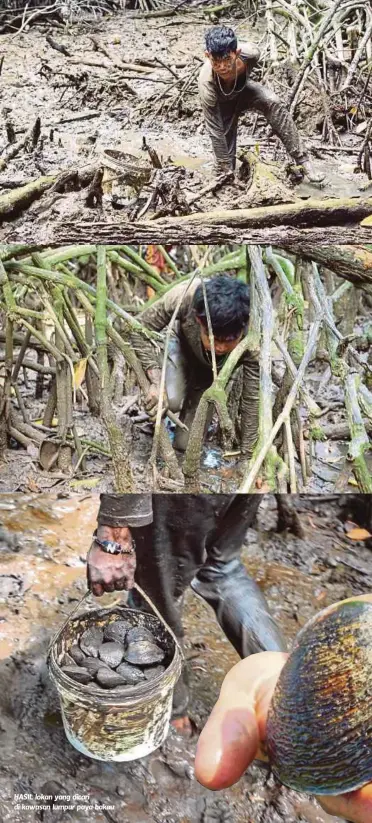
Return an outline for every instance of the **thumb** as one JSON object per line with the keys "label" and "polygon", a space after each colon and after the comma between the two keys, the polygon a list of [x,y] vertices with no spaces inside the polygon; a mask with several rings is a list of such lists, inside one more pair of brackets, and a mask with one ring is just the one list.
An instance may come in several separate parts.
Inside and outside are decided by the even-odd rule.
{"label": "thumb", "polygon": [[227,675],[222,685],[220,696],[199,738],[195,762],[195,775],[198,781],[207,787],[214,790],[226,788],[237,782],[255,757],[262,757],[259,744],[265,740],[267,712],[279,674],[287,658],[286,654],[279,652],[263,652],[249,656],[234,666]]}
{"label": "thumb", "polygon": [[255,756],[259,742],[258,727],[253,707],[247,706],[247,696],[243,693],[234,694],[233,708],[230,701],[227,706],[223,699],[219,700],[200,736],[197,749],[195,763],[195,776],[200,783],[210,789],[219,790],[230,786],[237,782]]}

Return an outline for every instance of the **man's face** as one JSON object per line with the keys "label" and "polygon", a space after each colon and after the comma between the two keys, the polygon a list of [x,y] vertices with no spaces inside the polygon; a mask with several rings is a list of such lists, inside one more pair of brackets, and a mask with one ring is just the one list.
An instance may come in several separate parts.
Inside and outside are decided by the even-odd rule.
{"label": "man's face", "polygon": [[[214,337],[214,344],[215,352],[217,357],[228,354],[233,351],[241,340],[243,336],[243,330],[236,339],[235,337],[233,340],[220,340]],[[198,318],[198,320],[200,327],[201,342],[205,350],[210,351],[211,349],[210,340],[208,330],[204,326]]]}
{"label": "man's face", "polygon": [[216,56],[206,51],[205,54],[211,62],[214,72],[218,75],[223,79],[225,79],[235,73],[236,63],[238,57],[240,53],[240,48],[236,51],[232,51],[227,55],[223,57]]}

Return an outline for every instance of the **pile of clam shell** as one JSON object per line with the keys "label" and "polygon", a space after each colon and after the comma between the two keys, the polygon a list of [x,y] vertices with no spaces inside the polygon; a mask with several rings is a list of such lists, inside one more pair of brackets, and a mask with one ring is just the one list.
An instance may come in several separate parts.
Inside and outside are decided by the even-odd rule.
{"label": "pile of clam shell", "polygon": [[165,671],[164,659],[167,653],[159,645],[152,633],[144,627],[134,626],[124,619],[108,623],[105,627],[94,626],[87,628],[76,643],[70,647],[64,656],[61,667],[62,671],[70,678],[84,685],[91,685],[105,690],[120,691],[130,686],[135,686],[157,677]]}

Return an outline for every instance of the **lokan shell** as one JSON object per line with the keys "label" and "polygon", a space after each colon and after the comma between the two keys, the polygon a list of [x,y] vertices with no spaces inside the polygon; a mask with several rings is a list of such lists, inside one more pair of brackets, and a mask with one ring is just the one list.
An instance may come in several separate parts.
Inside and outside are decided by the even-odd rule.
{"label": "lokan shell", "polygon": [[62,671],[69,677],[74,680],[80,683],[85,684],[89,683],[93,679],[93,675],[86,669],[78,666],[74,664],[75,665],[67,666],[67,665],[62,667]]}
{"label": "lokan shell", "polygon": [[120,664],[116,670],[119,675],[123,677],[127,685],[136,685],[141,682],[145,681],[145,676],[143,672],[138,668],[128,663],[125,662]]}
{"label": "lokan shell", "polygon": [[86,656],[84,653],[77,644],[75,644],[70,647],[69,652],[70,657],[74,660],[75,664],[80,665],[84,665],[84,662],[86,658]]}
{"label": "lokan shell", "polygon": [[135,626],[128,631],[126,637],[126,644],[131,645],[140,641],[144,641],[146,640],[150,642],[155,643],[155,639],[151,632],[146,628],[142,626]]}
{"label": "lokan shell", "polygon": [[86,655],[94,657],[98,657],[98,650],[103,641],[103,633],[102,629],[97,626],[92,626],[87,629],[82,635],[80,639],[80,648]]}
{"label": "lokan shell", "polygon": [[103,643],[98,650],[99,658],[108,666],[114,669],[122,662],[124,653],[124,646],[117,642],[113,641],[109,641]]}
{"label": "lokan shell", "polygon": [[104,633],[103,635],[104,641],[115,641],[124,644],[125,639],[127,632],[131,629],[131,625],[128,621],[122,620],[118,620],[109,623],[104,629]]}
{"label": "lokan shell", "polygon": [[135,665],[144,666],[155,664],[163,660],[165,656],[164,650],[162,649],[153,642],[146,640],[141,640],[135,643],[131,643],[126,650],[124,656],[127,662]]}
{"label": "lokan shell", "polygon": [[296,790],[321,795],[337,795],[357,789],[372,781],[372,596],[367,599],[355,597],[336,604],[320,612],[298,633],[293,650],[280,675],[269,711],[267,723],[267,751],[274,773],[284,785]]}

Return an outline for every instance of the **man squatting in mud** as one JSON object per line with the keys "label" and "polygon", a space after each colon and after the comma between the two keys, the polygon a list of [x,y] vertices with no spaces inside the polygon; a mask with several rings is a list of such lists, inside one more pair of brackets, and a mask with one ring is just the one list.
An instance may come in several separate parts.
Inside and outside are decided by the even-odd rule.
{"label": "man squatting in mud", "polygon": [[[176,285],[138,316],[141,323],[149,329],[161,331],[167,327],[182,294],[184,295],[178,312],[175,333],[170,342],[166,374],[166,392],[163,401],[164,408],[180,414],[180,418],[188,428],[188,432],[178,427],[174,442],[175,448],[183,452],[186,448],[191,425],[202,394],[211,385],[213,377],[211,349],[203,290],[199,279],[190,284],[186,281]],[[205,281],[206,293],[214,339],[217,370],[219,371],[230,353],[234,350],[246,333],[249,318],[250,302],[249,286],[233,277],[221,275]],[[243,369],[243,381],[241,401],[241,459],[238,471],[243,471],[247,460],[251,455],[258,434],[259,366],[256,353],[246,351],[237,365]],[[131,332],[131,340],[150,381],[150,389],[144,403],[150,415],[155,415],[159,399],[162,358],[151,342],[136,332]],[[213,414],[212,406],[207,422],[207,428]],[[234,372],[229,388],[236,377]]]}
{"label": "man squatting in mud", "polygon": [[325,177],[316,172],[303,145],[293,120],[287,108],[271,90],[259,83],[250,80],[250,73],[261,55],[256,45],[246,42],[239,43],[233,30],[225,26],[215,26],[206,33],[206,60],[199,74],[199,93],[206,127],[210,137],[216,160],[217,174],[235,169],[238,119],[244,111],[253,111],[261,113],[281,140],[289,154],[311,182],[321,182]]}
{"label": "man squatting in mud", "polygon": [[[266,602],[257,585],[248,575],[239,557],[247,530],[253,523],[260,501],[260,495],[231,494],[195,495],[191,494],[101,494],[98,516],[98,525],[87,558],[88,586],[98,598],[105,592],[131,590],[135,580],[152,600],[181,643],[183,638],[182,615],[182,602],[184,593],[188,585],[214,609],[219,624],[241,658],[260,651],[285,651],[285,643],[269,612]],[[174,690],[173,709],[173,723],[181,733],[189,734],[191,727],[187,714],[188,698],[188,678],[185,668]],[[149,610],[135,589],[129,593],[128,606]]]}

